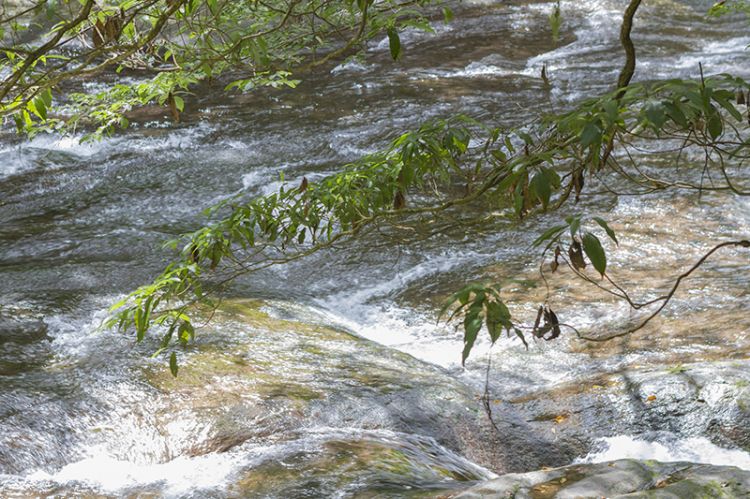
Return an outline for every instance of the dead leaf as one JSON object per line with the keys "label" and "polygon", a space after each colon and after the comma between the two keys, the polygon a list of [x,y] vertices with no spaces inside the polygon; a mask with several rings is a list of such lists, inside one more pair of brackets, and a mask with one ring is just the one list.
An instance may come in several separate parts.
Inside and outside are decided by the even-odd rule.
{"label": "dead leaf", "polygon": [[399,210],[403,209],[406,205],[406,200],[404,195],[402,191],[398,190],[395,195],[393,203],[393,207],[395,210]]}
{"label": "dead leaf", "polygon": [[575,239],[569,248],[568,253],[572,266],[577,270],[581,270],[585,268],[586,264],[583,255],[582,247],[579,241]]}

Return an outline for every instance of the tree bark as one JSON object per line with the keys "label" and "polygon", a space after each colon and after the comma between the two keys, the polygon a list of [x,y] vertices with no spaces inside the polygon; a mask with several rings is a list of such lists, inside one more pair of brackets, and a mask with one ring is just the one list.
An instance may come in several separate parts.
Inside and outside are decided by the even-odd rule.
{"label": "tree bark", "polygon": [[618,80],[618,88],[621,92],[617,95],[620,97],[624,94],[624,89],[629,85],[634,73],[636,65],[636,56],[635,47],[630,36],[632,30],[634,17],[641,3],[641,0],[631,0],[624,14],[620,32],[620,41],[625,52],[626,58],[625,64],[620,73]]}

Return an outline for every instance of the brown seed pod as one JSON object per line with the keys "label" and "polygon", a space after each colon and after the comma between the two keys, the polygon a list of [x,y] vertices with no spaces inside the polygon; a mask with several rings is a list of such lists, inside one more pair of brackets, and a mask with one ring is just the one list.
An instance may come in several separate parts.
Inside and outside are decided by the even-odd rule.
{"label": "brown seed pod", "polygon": [[545,326],[549,326],[552,331],[552,334],[544,339],[548,341],[556,338],[560,335],[561,331],[559,325],[559,321],[555,313],[551,308],[547,307],[544,312]]}
{"label": "brown seed pod", "polygon": [[551,262],[550,263],[550,271],[554,273],[558,269],[559,265],[558,261],[556,259]]}
{"label": "brown seed pod", "polygon": [[174,121],[176,123],[180,123],[180,113],[177,107],[176,102],[173,95],[170,93],[167,100],[168,105]]}
{"label": "brown seed pod", "polygon": [[98,48],[104,44],[104,36],[105,26],[101,20],[97,20],[93,27],[92,32],[92,43],[95,48]]}
{"label": "brown seed pod", "polygon": [[741,90],[738,90],[736,94],[736,103],[739,105],[745,105],[746,103],[745,93]]}
{"label": "brown seed pod", "polygon": [[308,186],[308,179],[305,177],[303,177],[303,178],[298,189],[298,192],[303,193],[307,190]]}
{"label": "brown seed pod", "polygon": [[575,239],[569,248],[568,253],[572,266],[577,270],[584,269],[586,266],[581,245],[581,244]]}
{"label": "brown seed pod", "polygon": [[554,254],[554,258],[550,266],[553,273],[556,271],[559,266],[559,261],[558,259],[561,254],[561,250],[559,246],[556,246]]}
{"label": "brown seed pod", "polygon": [[190,248],[189,259],[190,263],[197,263],[198,259],[199,259],[199,252],[197,246],[193,243]]}
{"label": "brown seed pod", "polygon": [[580,195],[585,184],[583,168],[574,171],[572,179],[575,192],[576,196],[575,197],[575,203],[579,203]]}
{"label": "brown seed pod", "polygon": [[543,332],[540,336],[538,333],[540,323],[544,313],[544,307],[540,305],[537,314],[533,329],[532,330],[532,334],[536,337],[540,337],[544,335],[544,333]]}
{"label": "brown seed pod", "polygon": [[402,191],[399,189],[396,193],[394,197],[393,206],[394,209],[397,210],[403,209],[406,205],[406,199]]}
{"label": "brown seed pod", "polygon": [[118,17],[110,17],[105,20],[107,21],[98,20],[93,27],[92,32],[92,43],[96,49],[105,44],[117,41],[119,38],[122,30],[123,24],[122,20]]}
{"label": "brown seed pod", "polygon": [[104,36],[107,43],[111,42],[115,42],[119,39],[122,29],[122,20],[118,17],[109,17],[104,26]]}
{"label": "brown seed pod", "polygon": [[542,79],[545,86],[549,86],[550,82],[547,73],[546,63],[542,65],[541,75],[541,79]]}
{"label": "brown seed pod", "polygon": [[402,187],[407,187],[406,185],[406,181],[403,169],[403,167],[399,172],[397,176],[397,180],[398,184]]}

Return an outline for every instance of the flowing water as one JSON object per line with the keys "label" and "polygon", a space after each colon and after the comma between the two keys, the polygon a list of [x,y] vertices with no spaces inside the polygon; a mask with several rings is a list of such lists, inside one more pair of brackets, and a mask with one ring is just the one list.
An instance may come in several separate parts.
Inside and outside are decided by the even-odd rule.
{"label": "flowing water", "polygon": [[[581,98],[611,89],[622,61],[617,40],[622,3],[612,0],[562,1],[564,21],[559,41],[551,40],[547,18],[553,2],[466,2],[457,6],[453,23],[434,22],[435,34],[404,33],[404,61],[390,62],[386,41],[371,44],[365,59],[308,76],[297,90],[238,97],[207,88],[188,104],[183,125],[175,126],[162,117],[95,144],[80,145],[77,138],[38,137],[25,143],[5,134],[0,146],[0,495],[73,494],[284,497],[430,497],[494,475],[428,432],[452,423],[435,419],[421,425],[393,410],[393,392],[408,392],[407,400],[440,414],[440,403],[455,389],[459,407],[478,411],[487,354],[493,355],[491,393],[501,401],[625,367],[727,358],[745,359],[750,348],[750,265],[746,252],[726,251],[686,285],[663,318],[631,339],[600,348],[566,338],[525,348],[517,340],[503,340],[491,350],[481,341],[464,370],[460,366],[461,334],[434,321],[441,299],[467,281],[490,277],[504,283],[515,312],[532,317],[544,291],[528,283],[536,277],[537,259],[526,250],[536,234],[525,223],[445,234],[415,244],[380,244],[372,239],[253,275],[232,288],[233,296],[254,298],[243,317],[229,316],[203,327],[186,363],[207,369],[171,381],[162,360],[149,360],[152,345],[134,346],[132,338],[96,330],[110,303],[156,275],[171,256],[160,243],[203,222],[198,211],[234,193],[262,194],[276,188],[281,171],[287,179],[318,178],[431,118],[463,113],[490,122],[517,125],[544,112],[566,109]],[[717,241],[750,234],[750,200],[725,194],[656,194],[644,196],[589,195],[579,207],[610,219],[623,240],[610,261],[613,274],[640,295],[664,285]],[[697,76],[700,61],[709,73],[731,71],[747,77],[747,23],[736,19],[709,20],[704,15],[711,2],[647,0],[639,14],[634,34],[640,57],[636,80]],[[578,459],[637,457],[712,459],[750,467],[748,454],[702,441],[646,443],[624,436],[606,441]],[[558,306],[563,320],[594,331],[613,328],[629,318],[627,308],[559,275],[552,284],[567,289]],[[543,63],[549,69],[551,89],[538,77]],[[555,214],[541,219],[544,224],[557,223]]]}

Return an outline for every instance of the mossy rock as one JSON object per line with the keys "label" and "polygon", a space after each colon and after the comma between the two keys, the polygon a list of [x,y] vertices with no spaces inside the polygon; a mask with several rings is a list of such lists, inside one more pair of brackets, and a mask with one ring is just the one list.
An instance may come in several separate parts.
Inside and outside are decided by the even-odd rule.
{"label": "mossy rock", "polygon": [[[168,440],[170,456],[225,451],[247,442],[260,444],[298,438],[300,429],[321,427],[336,428],[381,429],[430,437],[440,444],[494,471],[517,471],[564,464],[574,456],[568,451],[561,452],[554,442],[526,430],[532,429],[521,415],[506,407],[495,413],[496,430],[485,415],[478,394],[441,368],[425,363],[405,354],[335,328],[276,317],[265,309],[263,303],[250,300],[236,300],[223,303],[208,326],[213,331],[198,331],[198,340],[181,355],[179,374],[174,378],[166,366],[158,361],[144,369],[144,380],[158,393],[157,428]],[[190,435],[170,438],[170,426],[176,422],[191,428]]]}
{"label": "mossy rock", "polygon": [[252,468],[229,489],[230,494],[242,497],[286,498],[303,497],[329,497],[340,496],[364,498],[369,497],[431,498],[450,495],[465,484],[478,480],[487,475],[471,464],[448,454],[430,440],[407,436],[399,441],[365,433],[341,439],[337,438],[305,443],[304,449],[290,454],[279,460],[270,460]]}

